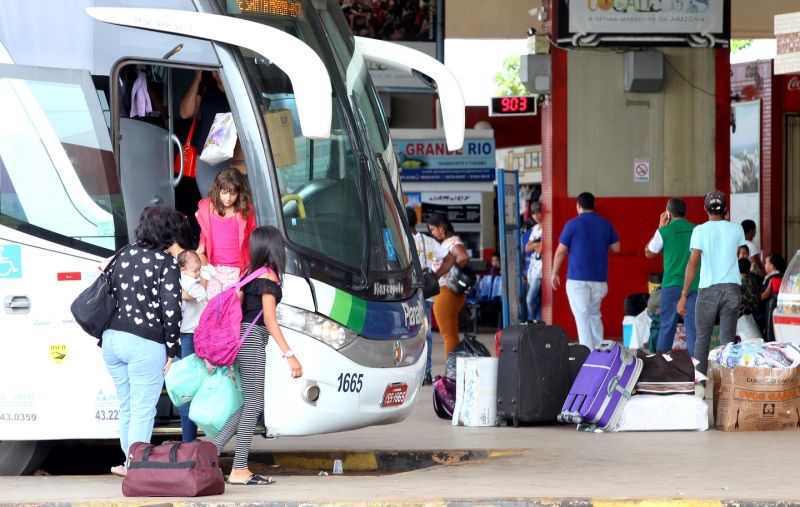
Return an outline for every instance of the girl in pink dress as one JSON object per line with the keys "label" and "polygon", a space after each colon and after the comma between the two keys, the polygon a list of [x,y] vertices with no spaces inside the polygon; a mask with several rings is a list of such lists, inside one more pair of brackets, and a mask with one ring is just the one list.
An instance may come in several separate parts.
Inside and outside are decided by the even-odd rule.
{"label": "girl in pink dress", "polygon": [[241,273],[245,271],[249,264],[249,236],[255,228],[254,210],[246,177],[235,169],[227,169],[217,174],[206,198],[199,202],[196,214],[201,230],[199,246],[196,253],[203,255],[208,265],[212,266],[211,274],[207,289],[209,299],[228,287],[238,282]]}

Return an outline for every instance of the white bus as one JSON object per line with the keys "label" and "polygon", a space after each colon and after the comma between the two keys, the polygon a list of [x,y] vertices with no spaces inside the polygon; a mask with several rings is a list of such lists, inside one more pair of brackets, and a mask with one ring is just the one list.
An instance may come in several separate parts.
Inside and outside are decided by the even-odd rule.
{"label": "white bus", "polygon": [[[98,262],[129,242],[141,209],[154,204],[174,205],[190,216],[200,194],[194,181],[172,171],[187,125],[177,115],[180,101],[197,69],[219,71],[238,131],[259,224],[271,224],[282,230],[289,259],[279,316],[285,337],[303,361],[304,377],[291,380],[275,346],[267,348],[265,432],[270,436],[293,436],[346,430],[404,420],[416,399],[424,370],[426,326],[418,276],[405,226],[397,165],[385,117],[364,63],[371,60],[424,74],[437,83],[449,146],[456,150],[463,140],[463,98],[451,75],[435,59],[390,43],[352,37],[337,0],[127,0],[123,2],[82,0],[30,0],[0,3],[0,300],[0,351],[0,474],[30,473],[41,462],[49,440],[117,438],[118,408],[113,384],[95,342],[74,323],[68,305],[98,274]],[[160,407],[156,432],[177,430],[167,402]],[[150,102],[152,111],[141,113],[141,100]]]}

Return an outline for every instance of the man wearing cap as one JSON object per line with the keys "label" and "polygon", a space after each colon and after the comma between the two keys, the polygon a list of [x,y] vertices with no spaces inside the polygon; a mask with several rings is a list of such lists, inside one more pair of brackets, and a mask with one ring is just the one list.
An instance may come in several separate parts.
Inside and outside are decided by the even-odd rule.
{"label": "man wearing cap", "polygon": [[579,215],[567,222],[559,238],[559,244],[554,255],[551,278],[552,290],[558,290],[561,284],[558,272],[563,263],[569,256],[566,286],[567,297],[575,320],[580,343],[588,347],[592,348],[604,339],[604,333],[600,308],[602,300],[608,292],[608,250],[616,253],[620,252],[620,242],[612,224],[595,212],[595,196],[588,192],[584,192],[577,196],[576,208]]}
{"label": "man wearing cap", "polygon": [[696,227],[692,233],[690,243],[691,254],[685,272],[682,293],[677,305],[677,312],[682,315],[687,315],[686,304],[690,289],[700,265],[699,290],[695,306],[696,336],[694,356],[699,362],[697,370],[706,375],[707,371],[710,336],[718,314],[720,325],[720,343],[724,345],[734,341],[741,297],[737,253],[738,247],[745,244],[744,234],[740,225],[731,223],[725,219],[727,204],[725,194],[717,189],[705,195],[704,205],[708,216],[708,221]]}
{"label": "man wearing cap", "polygon": [[[668,202],[665,211],[660,215],[658,228],[645,248],[645,257],[652,258],[663,252],[663,275],[660,296],[660,325],[656,351],[662,354],[671,351],[677,326],[677,305],[683,286],[685,271],[690,255],[690,239],[696,225],[685,218],[687,208],[685,202],[679,198],[671,198]],[[687,350],[693,355],[696,339],[695,316],[695,304],[699,280],[695,280],[691,285],[687,299],[687,311],[684,320],[686,335]]]}

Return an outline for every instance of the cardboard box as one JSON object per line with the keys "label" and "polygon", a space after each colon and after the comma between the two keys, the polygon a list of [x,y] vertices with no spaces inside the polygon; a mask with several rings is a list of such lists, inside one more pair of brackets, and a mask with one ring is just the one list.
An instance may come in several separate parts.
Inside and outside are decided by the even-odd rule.
{"label": "cardboard box", "polygon": [[287,109],[278,109],[276,110],[268,111],[264,116],[274,161],[277,169],[278,168],[294,165],[297,161],[294,132],[294,126],[291,111]]}
{"label": "cardboard box", "polygon": [[731,368],[719,367],[714,374],[715,384],[719,374],[719,388],[714,388],[715,428],[726,431],[800,431],[800,369],[738,367]]}

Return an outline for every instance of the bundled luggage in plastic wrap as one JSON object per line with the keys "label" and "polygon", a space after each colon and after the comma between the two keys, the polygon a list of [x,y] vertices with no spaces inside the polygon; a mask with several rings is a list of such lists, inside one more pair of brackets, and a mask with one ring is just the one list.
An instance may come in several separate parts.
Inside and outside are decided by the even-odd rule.
{"label": "bundled luggage in plastic wrap", "polygon": [[710,372],[714,382],[714,408],[716,428],[725,431],[800,431],[800,349],[796,344],[770,342],[765,344],[749,343],[728,344],[711,352]]}
{"label": "bundled luggage in plastic wrap", "polygon": [[694,361],[684,350],[674,350],[668,354],[637,352],[638,357],[643,361],[642,372],[635,387],[635,393],[626,403],[619,422],[613,431],[677,431],[682,430],[705,431],[708,427],[708,406],[702,398],[694,395],[696,374]]}
{"label": "bundled luggage in plastic wrap", "polygon": [[626,403],[618,424],[613,431],[670,431],[685,430],[704,431],[708,429],[708,407],[704,400],[693,394],[656,395],[650,394],[638,394],[631,397]]}

